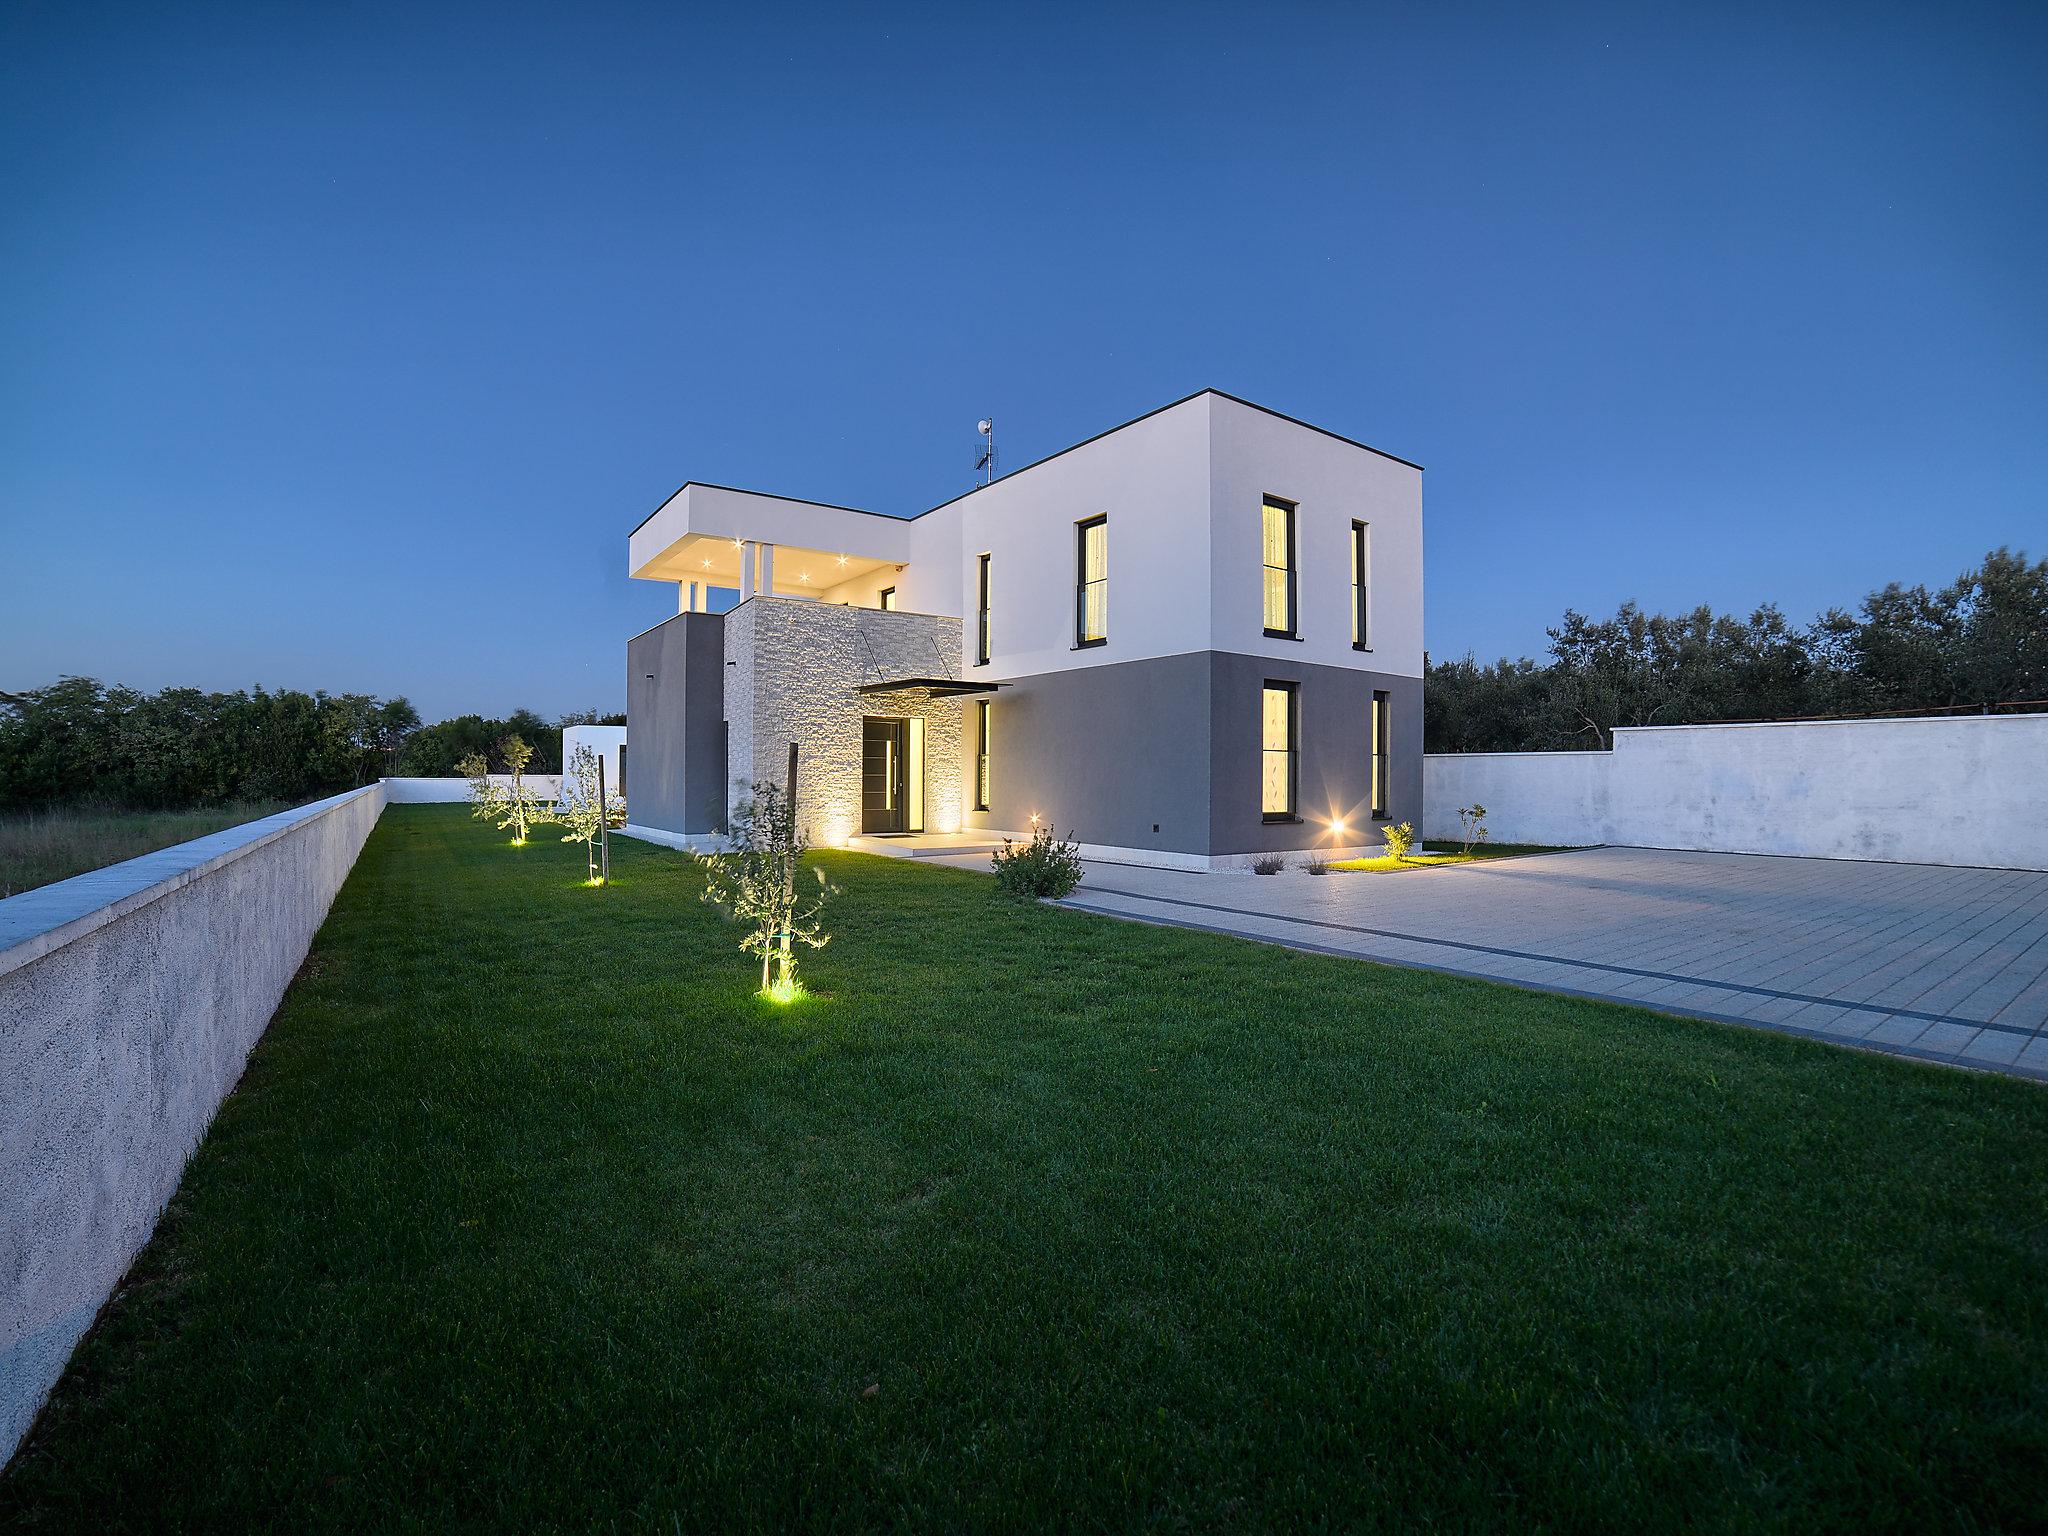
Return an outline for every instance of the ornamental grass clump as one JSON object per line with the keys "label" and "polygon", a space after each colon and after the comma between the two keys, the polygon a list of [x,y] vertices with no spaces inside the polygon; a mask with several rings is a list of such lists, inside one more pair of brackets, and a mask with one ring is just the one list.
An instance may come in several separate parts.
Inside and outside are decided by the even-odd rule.
{"label": "ornamental grass clump", "polygon": [[1057,837],[1050,827],[1038,827],[1028,842],[1021,845],[1010,839],[992,857],[998,891],[1022,898],[1060,898],[1070,893],[1082,880],[1081,862],[1075,842]]}
{"label": "ornamental grass clump", "polygon": [[795,826],[795,805],[781,784],[761,780],[730,816],[727,852],[696,855],[707,875],[702,900],[720,908],[728,918],[748,927],[739,944],[743,952],[762,956],[761,994],[777,1002],[789,1002],[803,994],[797,975],[795,945],[821,949],[830,939],[821,926],[821,912],[827,900],[838,892],[819,869],[810,870],[817,887],[799,895],[798,866],[810,843]]}

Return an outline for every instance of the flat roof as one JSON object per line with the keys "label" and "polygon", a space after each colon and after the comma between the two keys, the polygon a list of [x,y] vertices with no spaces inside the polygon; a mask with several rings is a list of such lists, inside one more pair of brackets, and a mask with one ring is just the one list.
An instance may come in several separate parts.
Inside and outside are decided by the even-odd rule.
{"label": "flat roof", "polygon": [[[1101,439],[1209,394],[1423,472],[1424,466],[1362,442],[1219,389],[1205,388],[1137,416],[1025,465],[999,478],[1006,481]],[[909,516],[829,503],[688,479],[663,501],[631,531],[635,533],[685,490],[693,486],[737,494],[765,496],[824,509],[908,522],[955,504],[988,489],[989,485],[979,486]]]}

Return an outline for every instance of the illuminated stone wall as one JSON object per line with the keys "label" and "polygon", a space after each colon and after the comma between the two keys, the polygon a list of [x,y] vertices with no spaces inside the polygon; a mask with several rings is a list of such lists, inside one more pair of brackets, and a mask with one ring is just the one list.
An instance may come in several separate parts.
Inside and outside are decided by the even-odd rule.
{"label": "illuminated stone wall", "polygon": [[895,678],[957,676],[961,654],[960,619],[756,596],[726,615],[725,717],[728,730],[728,807],[737,803],[752,780],[785,778],[789,743],[800,746],[798,819],[816,845],[837,845],[860,830],[862,720],[864,716],[922,716],[926,722],[926,831],[958,831],[964,808],[961,746],[963,707],[958,699],[935,699],[920,691],[872,695],[858,693],[860,685]]}

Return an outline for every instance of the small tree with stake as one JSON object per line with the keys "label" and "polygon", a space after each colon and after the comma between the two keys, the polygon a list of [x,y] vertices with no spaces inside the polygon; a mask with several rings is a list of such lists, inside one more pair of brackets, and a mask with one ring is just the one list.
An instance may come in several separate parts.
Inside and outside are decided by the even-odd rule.
{"label": "small tree with stake", "polygon": [[567,829],[562,842],[583,841],[586,845],[588,879],[593,886],[606,883],[609,869],[600,864],[598,843],[609,826],[624,824],[624,802],[608,798],[603,787],[601,760],[586,746],[578,746],[565,766],[564,789],[553,818]]}
{"label": "small tree with stake", "polygon": [[[753,784],[750,798],[734,809],[728,834],[731,851],[699,857],[708,878],[703,898],[749,929],[740,942],[743,952],[762,956],[762,994],[777,1002],[788,1002],[802,994],[796,975],[795,945],[821,949],[830,939],[821,926],[821,909],[838,890],[815,868],[816,888],[800,897],[796,869],[809,841],[795,826],[794,795],[770,780]],[[792,748],[792,784],[795,753]]]}

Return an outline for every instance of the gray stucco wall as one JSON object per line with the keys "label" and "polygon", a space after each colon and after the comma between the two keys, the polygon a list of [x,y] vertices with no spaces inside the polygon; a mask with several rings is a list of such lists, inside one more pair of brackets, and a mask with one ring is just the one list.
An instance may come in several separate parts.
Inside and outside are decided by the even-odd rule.
{"label": "gray stucco wall", "polygon": [[[1210,836],[1210,653],[1198,653],[1079,668],[1018,679],[991,696],[991,794],[988,812],[968,812],[968,827],[1022,833],[1033,813],[1082,844],[1206,855]],[[969,803],[979,745],[970,700],[963,748],[968,758]]]}
{"label": "gray stucco wall", "polygon": [[[1209,851],[1212,856],[1380,843],[1386,823],[1408,821],[1423,828],[1422,685],[1420,679],[1324,665],[1288,665],[1272,658],[1211,652],[1211,768],[1213,783]],[[1297,773],[1299,823],[1265,823],[1260,810],[1260,766],[1263,686],[1268,679],[1297,683],[1299,750]],[[1389,815],[1378,822],[1370,817],[1370,702],[1375,689],[1389,693]],[[1347,833],[1333,840],[1329,825],[1335,818],[1346,821]]]}
{"label": "gray stucco wall", "polygon": [[379,784],[0,901],[0,1461],[18,1444],[77,1342],[151,1233],[196,1146],[270,1019],[386,802]]}
{"label": "gray stucco wall", "polygon": [[724,694],[725,616],[685,612],[634,638],[628,644],[627,799],[632,823],[685,835],[713,832],[723,829],[725,761]]}
{"label": "gray stucco wall", "polygon": [[[967,815],[969,827],[1022,832],[1034,811],[1082,844],[1209,857],[1332,847],[1331,819],[1345,819],[1344,847],[1379,843],[1383,824],[1369,817],[1370,699],[1375,689],[1389,693],[1389,821],[1422,822],[1421,682],[1415,678],[1224,652],[1198,653],[1075,669],[1019,679],[992,697],[991,808]],[[1300,823],[1266,823],[1260,813],[1261,689],[1268,678],[1298,684]],[[964,742],[970,786],[978,747],[970,705]]]}

